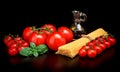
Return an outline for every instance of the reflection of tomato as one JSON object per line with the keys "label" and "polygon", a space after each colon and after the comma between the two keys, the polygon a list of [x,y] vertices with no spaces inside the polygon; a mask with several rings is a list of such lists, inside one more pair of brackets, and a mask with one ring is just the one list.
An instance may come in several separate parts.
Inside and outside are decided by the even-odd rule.
{"label": "reflection of tomato", "polygon": [[48,35],[51,34],[51,33],[56,31],[56,27],[54,25],[50,24],[45,24],[40,28],[44,28],[42,30],[42,32]]}
{"label": "reflection of tomato", "polygon": [[37,30],[38,31],[35,31],[31,34],[29,38],[29,42],[34,42],[36,45],[45,44],[46,36],[45,34],[41,33]]}
{"label": "reflection of tomato", "polygon": [[65,38],[67,43],[73,40],[73,32],[68,28],[64,26],[58,28],[58,32],[62,34]]}
{"label": "reflection of tomato", "polygon": [[64,37],[58,32],[55,32],[51,34],[47,37],[46,42],[46,43],[50,49],[54,50],[58,50],[58,47],[62,45],[66,44],[66,41]]}

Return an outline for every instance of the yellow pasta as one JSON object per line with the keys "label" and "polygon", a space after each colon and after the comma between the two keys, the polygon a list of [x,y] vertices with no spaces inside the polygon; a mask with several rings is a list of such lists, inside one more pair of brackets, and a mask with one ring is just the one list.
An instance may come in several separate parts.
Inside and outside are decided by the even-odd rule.
{"label": "yellow pasta", "polygon": [[[76,40],[61,46],[60,46],[55,54],[60,54],[68,57],[73,58],[77,55],[80,48],[84,45],[86,45],[86,43],[90,42],[90,39],[85,37],[82,37]],[[99,28],[94,31],[86,35],[86,36],[91,38],[92,40],[96,38],[101,36],[109,34],[104,30],[102,29],[104,28]]]}

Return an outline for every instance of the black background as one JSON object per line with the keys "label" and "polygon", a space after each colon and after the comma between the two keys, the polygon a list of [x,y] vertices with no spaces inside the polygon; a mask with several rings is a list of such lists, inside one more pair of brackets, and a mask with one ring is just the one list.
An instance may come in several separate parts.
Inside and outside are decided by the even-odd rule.
{"label": "black background", "polygon": [[[42,62],[41,60],[42,56],[41,56],[37,59],[29,59],[27,60],[29,61],[20,63],[22,62],[20,61],[24,59],[20,57],[19,56],[14,58],[7,55],[6,51],[4,49],[6,48],[3,42],[3,40],[4,36],[9,34],[9,33],[17,35],[16,34],[22,35],[22,33],[23,29],[27,26],[34,26],[39,27],[46,23],[52,23],[57,27],[64,25],[70,27],[73,22],[72,10],[78,10],[83,12],[87,14],[88,18],[84,25],[84,27],[88,33],[100,27],[104,28],[105,30],[114,35],[117,41],[116,45],[112,47],[102,55],[102,53],[100,57],[99,56],[95,59],[92,60],[87,58],[82,60],[80,58],[78,61],[74,61],[77,59],[70,60],[72,59],[57,56],[61,59],[65,58],[64,59],[63,62],[59,62],[62,63],[66,62],[66,63],[70,64],[70,62],[73,62],[72,67],[69,67],[65,65],[65,68],[63,65],[62,68],[63,72],[70,71],[78,70],[81,71],[95,71],[104,70],[109,71],[120,70],[116,67],[120,65],[119,58],[120,57],[119,50],[119,35],[120,37],[119,30],[119,25],[118,27],[119,22],[119,18],[118,14],[119,14],[118,10],[118,6],[117,2],[113,1],[92,1],[94,0],[86,1],[82,0],[78,1],[71,1],[67,2],[61,1],[47,2],[49,1],[43,2],[13,2],[15,3],[9,2],[4,2],[1,9],[1,17],[0,36],[0,45],[1,49],[0,56],[1,61],[0,62],[1,69],[15,72],[20,71],[54,71],[54,72],[58,69],[54,68],[54,59],[55,61],[57,57],[54,53],[46,54],[48,55],[48,59],[53,60],[53,62],[52,62],[48,60],[48,64],[46,63],[42,64],[41,66],[41,68],[39,63]],[[80,61],[79,60],[83,61],[83,63],[85,63],[89,62],[93,63],[93,68],[90,66],[84,68],[84,64],[82,67],[81,65],[83,64],[78,65],[75,64],[77,63],[79,64]],[[34,61],[38,61],[38,67],[37,65],[37,67],[31,64],[35,62]],[[14,60],[16,61],[16,63],[12,63],[9,61]],[[97,66],[95,64],[96,63],[98,63]],[[57,72],[59,71],[62,72],[59,69]],[[52,66],[47,66],[47,65],[51,65]],[[37,60],[39,60],[40,58],[40,62]],[[97,67],[94,67],[94,64],[95,66]]]}

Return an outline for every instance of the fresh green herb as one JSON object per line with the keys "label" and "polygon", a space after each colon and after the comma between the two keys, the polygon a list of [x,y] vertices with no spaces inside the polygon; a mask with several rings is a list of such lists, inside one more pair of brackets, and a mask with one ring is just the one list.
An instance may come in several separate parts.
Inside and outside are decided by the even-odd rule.
{"label": "fresh green herb", "polygon": [[25,48],[20,51],[19,54],[23,56],[29,56],[33,55],[34,57],[38,57],[40,55],[38,54],[43,54],[47,52],[48,51],[48,47],[44,44],[42,44],[38,46],[34,45],[36,44],[32,42],[30,42],[30,47]]}

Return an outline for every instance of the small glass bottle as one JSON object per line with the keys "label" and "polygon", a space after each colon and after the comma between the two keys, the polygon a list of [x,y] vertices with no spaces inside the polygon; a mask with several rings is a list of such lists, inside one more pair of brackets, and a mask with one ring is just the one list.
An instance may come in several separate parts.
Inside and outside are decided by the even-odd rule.
{"label": "small glass bottle", "polygon": [[85,13],[75,10],[73,11],[72,11],[74,18],[74,22],[71,27],[71,31],[72,30],[74,34],[74,38],[76,39],[82,37],[82,35],[85,35],[86,33],[85,29],[83,28],[82,23],[86,21],[87,19],[87,15]]}

